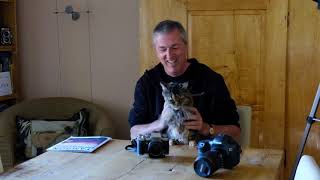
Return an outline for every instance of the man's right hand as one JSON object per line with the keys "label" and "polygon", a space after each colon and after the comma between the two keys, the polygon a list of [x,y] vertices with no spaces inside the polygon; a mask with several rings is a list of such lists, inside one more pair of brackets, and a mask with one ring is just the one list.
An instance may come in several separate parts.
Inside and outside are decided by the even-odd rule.
{"label": "man's right hand", "polygon": [[139,134],[143,135],[154,132],[159,132],[166,128],[167,126],[167,125],[164,120],[160,119],[148,124],[144,124],[138,125],[133,126],[130,130],[130,133],[131,139],[135,139]]}

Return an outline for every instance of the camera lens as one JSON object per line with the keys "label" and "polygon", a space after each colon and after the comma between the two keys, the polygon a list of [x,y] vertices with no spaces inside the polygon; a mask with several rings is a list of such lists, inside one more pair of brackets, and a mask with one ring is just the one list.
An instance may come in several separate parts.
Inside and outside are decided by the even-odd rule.
{"label": "camera lens", "polygon": [[135,143],[137,148],[136,150],[138,155],[143,155],[146,151],[146,147],[145,140],[144,136],[140,135],[134,140],[133,144],[134,143]]}
{"label": "camera lens", "polygon": [[203,158],[196,160],[194,164],[194,169],[197,174],[202,177],[209,177],[213,172],[213,164],[210,160]]}
{"label": "camera lens", "polygon": [[10,38],[8,37],[4,37],[3,40],[4,43],[9,43],[10,42]]}
{"label": "camera lens", "polygon": [[197,174],[202,177],[208,177],[210,176],[217,170],[222,166],[221,160],[218,156],[217,152],[213,151],[214,152],[207,152],[205,153],[201,156],[197,157],[197,158],[194,163],[194,169],[196,173]]}
{"label": "camera lens", "polygon": [[11,34],[7,31],[4,31],[3,34],[3,36],[9,36]]}
{"label": "camera lens", "polygon": [[149,143],[148,148],[149,156],[153,158],[158,158],[163,156],[162,149],[163,149],[162,144],[162,143],[157,141],[153,141]]}

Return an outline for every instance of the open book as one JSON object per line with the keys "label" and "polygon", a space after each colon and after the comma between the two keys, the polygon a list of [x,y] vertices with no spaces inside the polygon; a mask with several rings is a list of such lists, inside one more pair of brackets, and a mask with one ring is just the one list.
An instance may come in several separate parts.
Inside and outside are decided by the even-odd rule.
{"label": "open book", "polygon": [[92,152],[112,139],[111,137],[101,136],[82,136],[78,137],[72,136],[63,141],[54,145],[47,149],[47,151],[58,151],[73,152],[90,153]]}

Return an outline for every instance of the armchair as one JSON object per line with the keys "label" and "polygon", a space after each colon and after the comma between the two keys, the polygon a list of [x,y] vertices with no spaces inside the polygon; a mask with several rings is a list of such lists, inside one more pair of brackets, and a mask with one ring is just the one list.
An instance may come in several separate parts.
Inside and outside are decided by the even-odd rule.
{"label": "armchair", "polygon": [[104,135],[108,136],[113,137],[114,133],[112,123],[103,109],[94,103],[79,99],[67,97],[51,97],[49,98],[43,98],[28,100],[19,103],[11,107],[0,113],[0,155],[2,159],[3,166],[5,170],[10,168],[14,166],[15,162],[15,146],[16,136],[17,132],[15,123],[17,115],[27,118],[42,118],[59,119],[68,118],[76,112],[85,107],[89,112],[89,135]]}

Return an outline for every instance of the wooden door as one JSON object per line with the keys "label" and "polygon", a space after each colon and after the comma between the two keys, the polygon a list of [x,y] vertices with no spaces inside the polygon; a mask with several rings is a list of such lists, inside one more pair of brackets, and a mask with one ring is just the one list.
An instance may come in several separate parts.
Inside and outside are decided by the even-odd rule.
{"label": "wooden door", "polygon": [[214,70],[223,75],[230,91],[238,106],[239,105],[248,105],[252,107],[251,137],[250,141],[252,147],[284,148],[285,96],[285,87],[287,24],[287,0],[244,0],[242,1],[230,0],[140,0],[140,40],[141,72],[159,62],[154,55],[151,43],[151,36],[153,28],[159,21],[166,19],[178,20],[187,28],[189,41],[189,57],[194,57]]}

